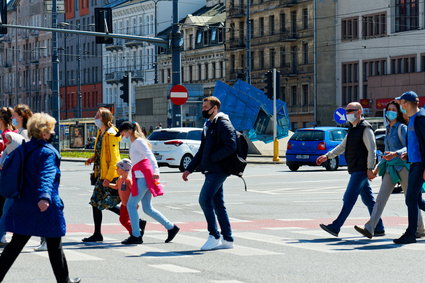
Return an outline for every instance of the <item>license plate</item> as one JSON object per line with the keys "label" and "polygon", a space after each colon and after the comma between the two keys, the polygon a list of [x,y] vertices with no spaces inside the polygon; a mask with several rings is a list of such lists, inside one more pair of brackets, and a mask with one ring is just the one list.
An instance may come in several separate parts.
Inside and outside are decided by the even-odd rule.
{"label": "license plate", "polygon": [[296,155],[296,158],[299,159],[309,159],[309,155]]}

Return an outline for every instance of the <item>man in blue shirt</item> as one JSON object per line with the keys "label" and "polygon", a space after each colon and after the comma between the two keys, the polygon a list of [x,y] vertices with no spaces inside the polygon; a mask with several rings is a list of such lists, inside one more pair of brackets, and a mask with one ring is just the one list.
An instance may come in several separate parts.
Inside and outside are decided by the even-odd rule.
{"label": "man in blue shirt", "polygon": [[425,210],[425,202],[422,198],[421,189],[425,179],[425,110],[418,107],[419,101],[417,94],[413,91],[409,91],[396,98],[399,102],[402,112],[405,112],[409,116],[409,120],[407,134],[407,153],[402,155],[403,160],[407,157],[408,162],[411,164],[409,174],[408,186],[406,194],[406,204],[408,208],[408,227],[405,233],[399,238],[394,240],[394,243],[399,244],[404,244],[415,243],[416,241],[415,233],[417,228],[418,214],[418,208]]}

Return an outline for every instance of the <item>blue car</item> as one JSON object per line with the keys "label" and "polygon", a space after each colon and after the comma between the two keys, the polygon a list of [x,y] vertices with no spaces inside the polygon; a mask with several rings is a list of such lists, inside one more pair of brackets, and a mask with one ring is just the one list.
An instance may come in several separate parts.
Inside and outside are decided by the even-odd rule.
{"label": "blue car", "polygon": [[[317,166],[316,159],[321,155],[325,154],[333,149],[342,142],[347,134],[348,130],[347,128],[333,127],[316,127],[314,128],[305,128],[297,130],[289,140],[287,145],[286,160],[287,165],[291,171],[297,171],[299,167],[304,165]],[[347,165],[344,154],[343,154],[333,159],[331,159],[322,164],[328,171],[334,171],[340,166],[345,166]]]}

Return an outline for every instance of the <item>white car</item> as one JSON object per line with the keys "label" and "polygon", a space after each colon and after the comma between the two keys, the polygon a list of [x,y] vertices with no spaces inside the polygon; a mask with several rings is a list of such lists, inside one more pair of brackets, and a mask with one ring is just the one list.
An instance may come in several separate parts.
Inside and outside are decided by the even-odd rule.
{"label": "white car", "polygon": [[154,131],[149,135],[148,139],[152,146],[152,150],[157,160],[159,166],[166,166],[175,168],[179,168],[181,172],[185,171],[187,167],[199,149],[201,141],[202,128],[195,128],[184,127],[180,128],[175,128],[159,129]]}

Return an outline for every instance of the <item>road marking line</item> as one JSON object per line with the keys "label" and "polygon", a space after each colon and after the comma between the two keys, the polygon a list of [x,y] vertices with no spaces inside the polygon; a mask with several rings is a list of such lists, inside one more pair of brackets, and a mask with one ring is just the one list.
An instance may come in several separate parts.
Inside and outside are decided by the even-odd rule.
{"label": "road marking line", "polygon": [[164,250],[143,244],[141,245],[135,245],[123,246],[122,248],[115,250],[119,252],[130,255],[143,257],[144,258],[154,258],[158,259],[167,258],[189,258],[193,256],[189,255],[186,255],[182,253],[175,252],[169,251]]}
{"label": "road marking line", "polygon": [[297,218],[293,219],[277,219],[275,220],[282,221],[286,221],[284,222],[289,221],[312,221],[315,219],[300,218],[297,219]]}
{"label": "road marking line", "polygon": [[246,282],[235,280],[212,280],[209,282],[216,283],[244,283]]}
{"label": "road marking line", "polygon": [[[243,246],[235,244],[235,247],[232,249],[223,249],[215,250],[224,253],[228,253],[240,256],[249,256],[272,255],[283,254],[272,251],[270,251]],[[205,239],[203,239],[191,236],[181,235],[177,235],[173,242],[198,248],[198,249],[205,243]],[[152,237],[155,238],[160,238],[158,237]]]}
{"label": "road marking line", "polygon": [[276,231],[283,230],[302,230],[307,228],[299,227],[266,227],[263,229],[268,230]]}
{"label": "road marking line", "polygon": [[[76,250],[72,250],[64,248],[64,251],[66,258],[67,261],[97,261],[104,260],[104,259],[94,256],[89,255],[85,253],[74,251]],[[37,252],[33,251],[32,254],[34,254],[40,256],[44,258],[49,258],[48,253],[49,252]]]}
{"label": "road marking line", "polygon": [[198,270],[193,269],[176,265],[172,264],[158,264],[156,265],[150,265],[148,266],[171,272],[178,273],[200,273],[200,271]]}
{"label": "road marking line", "polygon": [[253,222],[250,220],[243,220],[238,218],[230,217],[229,216],[229,220],[233,222],[248,223]]}

